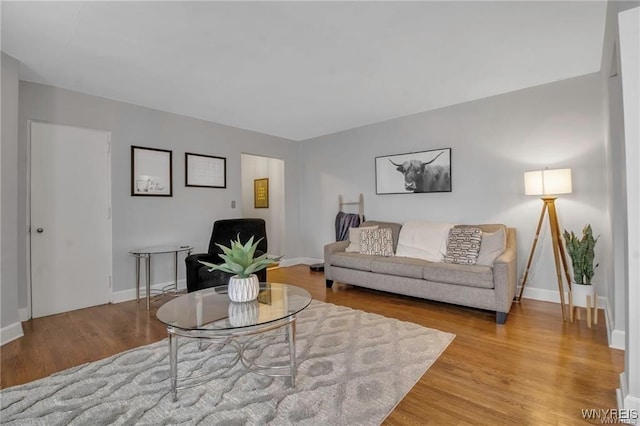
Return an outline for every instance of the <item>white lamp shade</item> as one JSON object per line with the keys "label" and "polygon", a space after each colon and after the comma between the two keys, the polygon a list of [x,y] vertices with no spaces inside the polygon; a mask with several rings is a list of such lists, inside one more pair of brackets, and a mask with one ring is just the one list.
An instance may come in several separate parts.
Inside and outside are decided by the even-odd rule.
{"label": "white lamp shade", "polygon": [[543,170],[524,173],[525,185],[525,195],[551,195],[571,193],[572,191],[571,169],[557,169],[553,170]]}

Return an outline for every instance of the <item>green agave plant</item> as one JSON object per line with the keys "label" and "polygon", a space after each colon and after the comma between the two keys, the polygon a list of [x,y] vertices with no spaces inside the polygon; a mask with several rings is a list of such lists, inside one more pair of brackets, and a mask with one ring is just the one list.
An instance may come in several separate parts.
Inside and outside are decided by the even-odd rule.
{"label": "green agave plant", "polygon": [[574,281],[579,284],[591,285],[591,281],[593,277],[598,264],[594,265],[594,257],[595,259],[594,248],[599,237],[594,238],[591,226],[587,224],[582,231],[582,238],[578,238],[573,231],[570,233],[565,230],[563,234],[565,239],[567,250],[571,256],[573,269]]}
{"label": "green agave plant", "polygon": [[257,247],[262,238],[254,243],[253,235],[243,246],[238,233],[237,240],[231,241],[230,248],[219,244],[215,244],[224,252],[220,256],[224,261],[224,263],[217,265],[209,262],[199,261],[204,265],[210,268],[209,271],[219,270],[237,275],[241,278],[247,278],[252,274],[265,268],[269,265],[277,262],[282,256],[275,258],[268,258],[266,253],[254,259],[254,255]]}

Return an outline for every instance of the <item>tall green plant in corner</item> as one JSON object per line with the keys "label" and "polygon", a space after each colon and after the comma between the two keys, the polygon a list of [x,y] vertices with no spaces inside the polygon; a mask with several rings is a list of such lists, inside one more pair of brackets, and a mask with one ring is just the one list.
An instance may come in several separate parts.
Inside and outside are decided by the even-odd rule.
{"label": "tall green plant in corner", "polygon": [[572,260],[574,282],[578,284],[590,285],[596,269],[600,265],[594,263],[595,256],[594,249],[596,243],[599,237],[594,238],[591,226],[588,224],[582,229],[582,237],[580,238],[572,231],[569,233],[566,229],[563,233],[567,249]]}

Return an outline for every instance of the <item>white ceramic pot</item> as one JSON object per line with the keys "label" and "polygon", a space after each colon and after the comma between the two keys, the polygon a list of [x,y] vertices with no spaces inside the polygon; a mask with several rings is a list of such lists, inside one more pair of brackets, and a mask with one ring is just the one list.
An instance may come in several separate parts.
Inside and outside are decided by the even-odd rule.
{"label": "white ceramic pot", "polygon": [[593,308],[595,304],[595,285],[588,285],[573,283],[571,288],[572,292],[572,300],[573,306],[580,307],[587,307],[587,295],[591,295],[591,307]]}
{"label": "white ceramic pot", "polygon": [[230,302],[228,309],[229,320],[232,326],[239,327],[255,325],[258,318],[259,304],[257,300],[246,302]]}
{"label": "white ceramic pot", "polygon": [[256,275],[253,274],[246,278],[241,278],[235,275],[230,278],[228,288],[228,295],[231,301],[236,302],[246,302],[254,300],[257,298],[259,291],[259,281]]}

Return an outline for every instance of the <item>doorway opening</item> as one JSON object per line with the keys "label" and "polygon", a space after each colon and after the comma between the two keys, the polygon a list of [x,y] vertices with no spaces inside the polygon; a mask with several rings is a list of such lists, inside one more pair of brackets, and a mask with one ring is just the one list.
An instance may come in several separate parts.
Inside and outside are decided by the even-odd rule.
{"label": "doorway opening", "polygon": [[285,203],[284,160],[280,159],[248,154],[241,154],[242,189],[242,218],[261,218],[265,220],[267,233],[268,251],[270,255],[282,255],[284,250]]}

